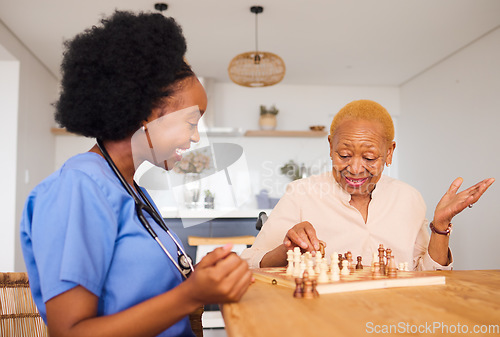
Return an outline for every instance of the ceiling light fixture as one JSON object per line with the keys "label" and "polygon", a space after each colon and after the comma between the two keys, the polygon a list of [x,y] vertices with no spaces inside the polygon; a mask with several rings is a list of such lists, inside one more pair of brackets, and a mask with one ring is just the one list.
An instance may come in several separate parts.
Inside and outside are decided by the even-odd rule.
{"label": "ceiling light fixture", "polygon": [[284,62],[278,55],[268,52],[263,52],[258,50],[258,22],[257,15],[263,12],[263,7],[259,6],[251,6],[250,11],[255,14],[255,51],[242,53],[234,57],[231,61],[228,67],[228,73],[231,80],[238,85],[249,87],[261,87],[270,86],[278,83],[283,79],[286,70]]}
{"label": "ceiling light fixture", "polygon": [[165,3],[156,3],[154,6],[154,8],[160,12],[162,14],[164,13],[162,12],[168,9],[168,5]]}

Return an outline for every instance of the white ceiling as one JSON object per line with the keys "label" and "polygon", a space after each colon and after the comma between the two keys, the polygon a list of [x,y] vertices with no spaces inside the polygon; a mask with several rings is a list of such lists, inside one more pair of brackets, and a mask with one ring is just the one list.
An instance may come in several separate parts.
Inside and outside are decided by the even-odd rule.
{"label": "white ceiling", "polygon": [[[227,66],[234,55],[254,49],[255,15],[248,9],[253,5],[262,5],[265,11],[259,15],[259,49],[279,54],[286,63],[287,72],[282,83],[316,85],[400,85],[491,31],[500,27],[500,0],[271,0],[258,2],[246,0],[168,0],[169,9],[164,14],[174,17],[183,28],[188,44],[188,58],[198,75],[228,82]],[[0,0],[0,19],[58,78],[63,41],[96,24],[103,15],[108,15],[116,9],[154,11],[154,0]]]}

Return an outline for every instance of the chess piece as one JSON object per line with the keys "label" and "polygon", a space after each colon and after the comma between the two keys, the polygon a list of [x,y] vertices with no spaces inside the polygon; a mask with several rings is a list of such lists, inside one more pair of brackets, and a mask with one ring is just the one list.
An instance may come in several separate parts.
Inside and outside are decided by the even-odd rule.
{"label": "chess piece", "polygon": [[306,261],[306,257],[303,255],[302,255],[300,260],[299,267],[299,275],[303,275],[307,268]]}
{"label": "chess piece", "polygon": [[358,270],[363,269],[362,261],[362,257],[361,256],[357,256],[357,263],[355,269]]}
{"label": "chess piece", "polygon": [[404,271],[409,271],[409,263],[408,262],[404,262]]}
{"label": "chess piece", "polygon": [[322,259],[322,260],[320,263],[320,269],[317,281],[319,282],[317,283],[328,283],[329,279],[327,272],[328,270],[328,266],[326,260],[327,259]]}
{"label": "chess piece", "polygon": [[346,259],[348,262],[348,269],[351,271],[355,270],[354,269],[352,254],[349,250],[345,255]]}
{"label": "chess piece", "polygon": [[319,246],[319,250],[321,254],[321,257],[324,258],[325,256],[325,250],[326,244],[322,241],[320,241]]}
{"label": "chess piece", "polygon": [[330,276],[330,280],[333,281],[339,281],[340,279],[340,270],[338,264],[339,263],[336,263],[331,265]]}
{"label": "chess piece", "polygon": [[294,266],[293,257],[293,249],[292,251],[291,249],[287,251],[287,261],[288,263],[286,271],[286,275],[293,275]]}
{"label": "chess piece", "polygon": [[387,274],[389,278],[393,278],[397,277],[397,270],[395,261],[394,256],[391,255],[389,261],[387,268]]}
{"label": "chess piece", "polygon": [[338,264],[338,256],[337,252],[333,252],[330,257],[330,263],[331,261],[330,270],[335,262],[336,263]]}
{"label": "chess piece", "polygon": [[386,250],[386,258],[385,267],[384,271],[385,275],[388,275],[388,268],[390,261],[389,261],[392,256],[392,249],[388,248]]}
{"label": "chess piece", "polygon": [[315,257],[315,266],[314,270],[316,275],[318,275],[320,272],[320,266],[323,259],[320,251],[317,251]]}
{"label": "chess piece", "polygon": [[379,255],[379,266],[380,274],[383,275],[385,274],[385,250],[383,246],[383,244],[380,244],[378,249]]}
{"label": "chess piece", "polygon": [[297,277],[295,280],[296,287],[294,292],[293,295],[294,298],[303,298],[303,283],[301,278]]}
{"label": "chess piece", "polygon": [[293,251],[293,266],[294,264],[293,275],[295,277],[301,277],[300,263],[301,259],[301,252],[299,247],[295,247]]}
{"label": "chess piece", "polygon": [[350,274],[350,271],[348,265],[348,261],[346,260],[342,260],[342,269],[340,274],[343,276],[346,276]]}
{"label": "chess piece", "polygon": [[342,270],[342,264],[343,258],[342,254],[338,254],[338,258],[339,270]]}
{"label": "chess piece", "polygon": [[311,277],[315,276],[317,273],[314,267],[314,263],[312,259],[313,258],[307,258],[306,261],[306,267],[307,271],[310,276]]}
{"label": "chess piece", "polygon": [[377,252],[374,252],[373,255],[372,259],[371,268],[372,277],[374,277],[380,273],[380,269],[379,265],[378,256]]}
{"label": "chess piece", "polygon": [[309,275],[307,271],[305,271],[303,275],[303,298],[307,299],[311,299],[314,298],[314,293],[312,280],[309,277]]}

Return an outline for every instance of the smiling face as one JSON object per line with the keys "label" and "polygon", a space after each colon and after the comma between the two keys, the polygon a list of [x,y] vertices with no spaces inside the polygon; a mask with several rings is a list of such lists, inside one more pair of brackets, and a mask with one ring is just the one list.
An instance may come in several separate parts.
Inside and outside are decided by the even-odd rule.
{"label": "smiling face", "polygon": [[200,82],[194,76],[181,81],[172,96],[168,97],[162,105],[154,109],[144,126],[134,134],[132,141],[134,156],[134,161],[139,164],[144,160],[148,160],[155,165],[167,169],[172,169],[176,162],[182,160],[182,153],[189,149],[192,142],[197,142],[201,139],[198,130],[198,122],[205,111],[207,106],[207,99],[205,91]]}
{"label": "smiling face", "polygon": [[395,148],[395,142],[389,143],[385,137],[384,129],[381,123],[374,121],[355,119],[346,119],[339,124],[333,135],[329,135],[328,139],[330,144],[330,155],[332,159],[333,167],[333,174],[335,179],[345,191],[352,195],[369,197],[380,178],[385,164],[391,164],[392,160],[392,156]]}

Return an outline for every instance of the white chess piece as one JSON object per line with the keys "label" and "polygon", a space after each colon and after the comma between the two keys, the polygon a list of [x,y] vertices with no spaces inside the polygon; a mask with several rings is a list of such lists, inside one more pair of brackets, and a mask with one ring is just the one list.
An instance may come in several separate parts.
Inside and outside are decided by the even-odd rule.
{"label": "white chess piece", "polygon": [[[330,271],[330,279],[333,281],[339,281],[340,279],[340,269],[338,263],[338,255],[335,255],[337,256],[333,259],[334,263],[331,264]],[[334,261],[337,260],[336,262]]]}
{"label": "white chess piece", "polygon": [[297,278],[298,277],[302,277],[300,265],[301,257],[301,252],[299,247],[295,247],[293,253],[293,277]]}
{"label": "white chess piece", "polygon": [[318,283],[327,283],[329,280],[328,273],[327,275],[328,267],[326,259],[322,259],[320,263],[319,262],[320,268],[320,270],[318,278]]}
{"label": "white chess piece", "polygon": [[306,267],[309,274],[309,277],[313,277],[317,274],[314,268],[314,263],[312,259],[308,257],[306,260]]}
{"label": "white chess piece", "polygon": [[307,266],[305,261],[306,261],[305,257],[306,256],[302,255],[300,260],[299,267],[299,273],[300,277],[303,277],[304,271],[306,270]]}
{"label": "white chess piece", "polygon": [[408,262],[404,262],[404,271],[409,271],[409,263]]}
{"label": "white chess piece", "polygon": [[375,265],[377,261],[378,263],[378,253],[376,252],[374,252],[372,258],[371,267],[371,271],[372,273],[376,272],[376,267]]}
{"label": "white chess piece", "polygon": [[315,258],[315,270],[316,274],[319,274],[321,270],[320,271],[320,266],[322,262],[322,255],[320,251],[316,251]]}
{"label": "white chess piece", "polygon": [[288,263],[286,271],[286,275],[293,275],[294,268],[293,253],[293,249],[292,251],[291,249],[287,251],[287,261]]}
{"label": "white chess piece", "polygon": [[342,260],[342,269],[340,274],[344,276],[346,276],[350,274],[349,265],[349,261],[347,260]]}

